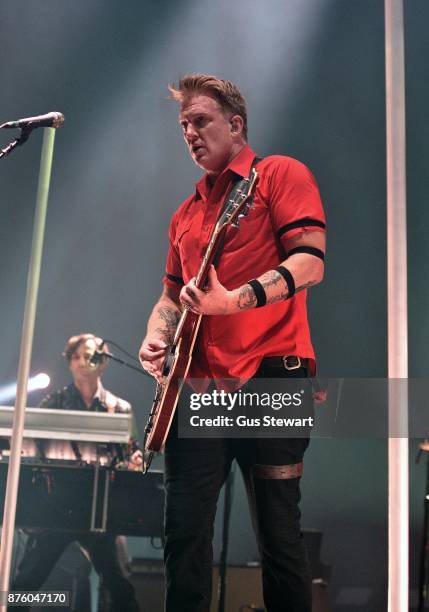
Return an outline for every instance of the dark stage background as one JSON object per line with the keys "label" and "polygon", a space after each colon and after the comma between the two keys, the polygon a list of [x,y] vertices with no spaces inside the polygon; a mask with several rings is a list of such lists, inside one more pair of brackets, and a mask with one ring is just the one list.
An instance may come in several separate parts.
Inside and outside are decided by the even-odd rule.
{"label": "dark stage background", "polygon": [[[386,375],[386,220],[383,2],[370,0],[217,0],[86,2],[4,0],[0,5],[0,122],[60,109],[67,119],[57,136],[31,373],[48,371],[54,389],[69,381],[66,365],[60,356],[66,337],[85,330],[117,341],[136,354],[145,329],[145,321],[160,291],[166,250],[168,219],[200,174],[187,155],[176,121],[177,106],[167,99],[166,85],[187,71],[215,73],[237,82],[248,100],[250,143],[260,156],[275,153],[294,156],[310,166],[318,180],[328,216],[329,242],[325,283],[309,292],[310,312],[321,374],[333,377],[382,377]],[[303,489],[303,527],[323,529],[323,561],[333,566],[331,592],[336,611],[352,610],[360,599],[366,612],[384,609],[387,573],[387,446],[384,440],[366,439],[314,440],[307,457]],[[428,89],[427,69],[429,4],[424,0],[405,1],[406,50],[409,270],[410,376],[426,376],[429,322],[427,191]],[[25,146],[0,162],[1,192],[0,256],[0,385],[15,381],[42,135],[40,129]],[[113,363],[104,377],[107,386],[133,403],[141,432],[152,397],[152,382]],[[242,486],[237,482],[232,519],[230,561],[241,564],[257,556]],[[414,466],[415,442],[411,450],[411,518],[412,588],[416,585],[419,533],[422,520],[424,465]],[[145,541],[130,540],[132,555],[156,555]],[[30,395],[29,405],[36,405],[42,394]],[[10,132],[2,132],[1,147],[6,145]],[[220,551],[218,525],[214,550]]]}

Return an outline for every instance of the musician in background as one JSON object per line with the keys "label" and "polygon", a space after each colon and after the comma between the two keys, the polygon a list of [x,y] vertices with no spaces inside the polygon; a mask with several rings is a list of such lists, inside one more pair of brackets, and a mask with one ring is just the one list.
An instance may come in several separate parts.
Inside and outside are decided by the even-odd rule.
{"label": "musician in background", "polygon": [[[24,590],[37,591],[45,581],[56,563],[68,545],[77,539],[83,550],[89,557],[111,599],[115,612],[137,612],[139,608],[135,596],[134,589],[126,576],[123,560],[124,537],[110,534],[79,534],[78,539],[75,534],[63,532],[40,532],[30,536],[27,542],[23,558],[11,586],[11,590]],[[72,337],[68,340],[63,354],[68,362],[73,381],[70,385],[49,395],[41,401],[40,407],[70,410],[83,410],[116,413],[127,413],[131,411],[131,405],[104,388],[101,381],[101,377],[107,365],[107,358],[100,355],[103,341],[92,334],[84,333]],[[131,466],[140,467],[142,462],[142,455],[136,440],[132,438],[129,445],[129,461]]]}
{"label": "musician in background", "polygon": [[[141,365],[159,381],[168,345],[172,343],[177,325],[184,307],[202,316],[188,377],[201,379],[303,378],[315,374],[315,360],[306,313],[306,289],[322,281],[324,266],[325,220],[316,180],[305,165],[292,158],[277,155],[258,160],[247,142],[247,117],[245,100],[235,84],[210,75],[187,75],[181,79],[178,87],[169,87],[172,96],[180,105],[179,122],[191,157],[205,172],[192,195],[187,198],[172,217],[169,232],[169,246],[163,292],[148,321],[147,333],[140,350]],[[166,514],[165,521],[166,612],[207,612],[210,606],[211,592],[213,524],[218,496],[234,458],[239,462],[246,485],[261,556],[265,604],[268,612],[311,612],[311,578],[299,522],[300,478],[308,439],[187,439],[178,437],[176,413],[165,447]],[[212,231],[234,182],[249,176],[252,164],[256,164],[258,180],[252,206],[238,229],[228,228],[218,264],[210,269],[204,292],[196,287],[195,279]]]}

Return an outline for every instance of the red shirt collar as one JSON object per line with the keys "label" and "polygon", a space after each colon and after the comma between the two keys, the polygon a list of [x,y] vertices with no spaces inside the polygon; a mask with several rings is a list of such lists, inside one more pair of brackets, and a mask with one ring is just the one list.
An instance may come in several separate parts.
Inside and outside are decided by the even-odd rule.
{"label": "red shirt collar", "polygon": [[[222,171],[221,176],[226,174],[229,170],[242,177],[248,177],[252,163],[256,155],[255,153],[247,143],[231,161],[226,168]],[[207,200],[207,198],[211,188],[208,182],[208,175],[206,172],[199,180],[196,184],[196,190],[197,194]]]}

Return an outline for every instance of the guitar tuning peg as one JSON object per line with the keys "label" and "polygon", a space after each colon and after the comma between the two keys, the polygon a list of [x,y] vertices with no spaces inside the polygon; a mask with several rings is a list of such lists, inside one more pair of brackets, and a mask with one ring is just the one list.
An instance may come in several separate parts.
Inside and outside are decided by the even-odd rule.
{"label": "guitar tuning peg", "polygon": [[250,204],[246,204],[240,213],[239,213],[238,217],[242,218],[247,216],[249,212],[250,208]]}

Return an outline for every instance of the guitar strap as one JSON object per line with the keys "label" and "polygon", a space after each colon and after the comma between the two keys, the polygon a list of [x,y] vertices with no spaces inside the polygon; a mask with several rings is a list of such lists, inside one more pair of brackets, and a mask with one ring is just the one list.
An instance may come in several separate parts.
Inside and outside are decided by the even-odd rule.
{"label": "guitar strap", "polygon": [[[219,216],[219,219],[225,209],[227,205],[229,200],[234,198],[238,190],[243,179],[239,177],[234,183],[231,188],[226,197]],[[219,242],[213,261],[214,268],[217,268],[222,251],[225,243],[226,231],[224,231]],[[252,170],[263,158],[255,156],[252,162],[249,172],[248,178],[250,178]],[[253,196],[250,197],[253,198]]]}

